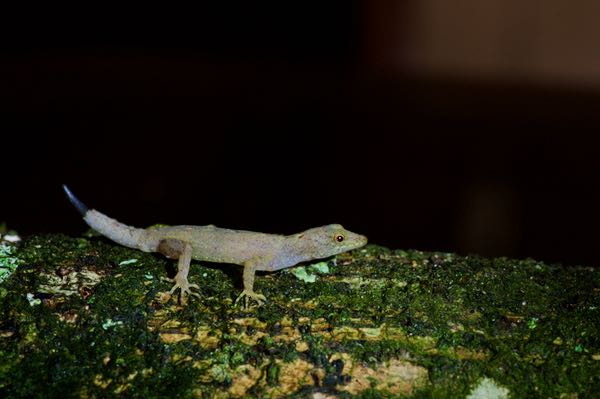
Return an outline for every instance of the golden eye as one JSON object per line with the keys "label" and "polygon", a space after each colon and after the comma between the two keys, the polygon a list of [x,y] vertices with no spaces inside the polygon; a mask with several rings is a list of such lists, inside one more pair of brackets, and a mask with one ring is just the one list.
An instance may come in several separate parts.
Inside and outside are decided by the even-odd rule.
{"label": "golden eye", "polygon": [[335,236],[335,240],[340,243],[344,241],[345,237],[343,235],[339,234]]}

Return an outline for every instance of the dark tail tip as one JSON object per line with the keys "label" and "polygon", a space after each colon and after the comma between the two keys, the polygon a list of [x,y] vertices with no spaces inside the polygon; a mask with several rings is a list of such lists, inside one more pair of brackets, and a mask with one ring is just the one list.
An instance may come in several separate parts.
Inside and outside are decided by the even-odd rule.
{"label": "dark tail tip", "polygon": [[63,184],[63,189],[71,203],[75,206],[81,215],[84,216],[88,212],[88,208],[71,192],[67,186]]}

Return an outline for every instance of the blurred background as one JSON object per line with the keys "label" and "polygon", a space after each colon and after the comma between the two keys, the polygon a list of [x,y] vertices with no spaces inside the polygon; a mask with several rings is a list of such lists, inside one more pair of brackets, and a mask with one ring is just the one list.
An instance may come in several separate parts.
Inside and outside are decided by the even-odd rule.
{"label": "blurred background", "polygon": [[0,221],[24,235],[41,232],[81,233],[86,227],[61,193],[62,182],[90,206],[131,225],[172,224],[205,224],[286,234],[333,222],[369,236],[370,242],[391,247],[537,259],[568,264],[600,265],[597,256],[600,194],[598,146],[600,122],[600,1],[444,0],[364,1],[198,5],[191,9],[175,6],[91,5],[61,8],[4,10],[1,30],[0,79],[0,146],[1,150]]}

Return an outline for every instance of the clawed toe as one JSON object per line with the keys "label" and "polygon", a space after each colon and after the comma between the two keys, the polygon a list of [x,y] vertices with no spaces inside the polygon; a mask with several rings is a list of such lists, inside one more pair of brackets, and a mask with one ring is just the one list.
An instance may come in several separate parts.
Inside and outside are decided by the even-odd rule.
{"label": "clawed toe", "polygon": [[175,293],[176,290],[179,289],[181,293],[179,295],[181,303],[185,303],[185,296],[194,296],[198,298],[202,298],[199,294],[191,290],[192,288],[200,290],[198,284],[192,284],[188,283],[187,279],[179,279],[177,278],[171,279],[164,279],[175,283],[169,292],[171,294]]}
{"label": "clawed toe", "polygon": [[251,300],[256,301],[258,307],[262,306],[266,300],[266,298],[264,295],[255,293],[256,292],[244,290],[238,297],[235,302],[236,306],[241,300],[242,304],[242,308],[246,310],[250,308],[250,304]]}

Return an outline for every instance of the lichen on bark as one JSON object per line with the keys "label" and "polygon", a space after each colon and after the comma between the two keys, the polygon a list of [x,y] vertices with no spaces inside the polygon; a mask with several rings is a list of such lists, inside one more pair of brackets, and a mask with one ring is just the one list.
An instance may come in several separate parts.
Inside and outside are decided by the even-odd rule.
{"label": "lichen on bark", "polygon": [[149,397],[464,397],[492,387],[512,397],[590,397],[600,390],[600,271],[592,268],[549,265],[533,260],[492,259],[443,253],[391,250],[373,245],[302,269],[259,274],[255,287],[269,298],[266,305],[246,311],[232,304],[241,290],[241,267],[193,262],[189,280],[200,285],[202,297],[182,306],[169,293],[170,285],[160,278],[174,273],[174,263],[160,256],[123,248],[98,237],[78,238],[48,235],[30,237],[10,249],[18,269],[0,285],[0,397],[50,396],[94,397],[118,394]]}

